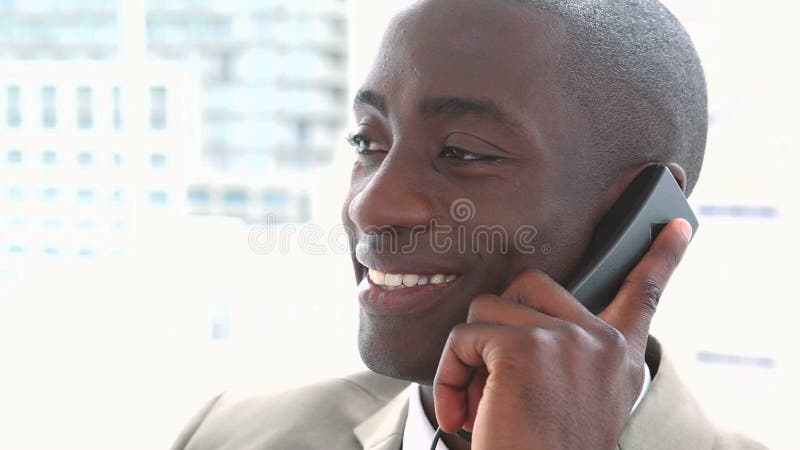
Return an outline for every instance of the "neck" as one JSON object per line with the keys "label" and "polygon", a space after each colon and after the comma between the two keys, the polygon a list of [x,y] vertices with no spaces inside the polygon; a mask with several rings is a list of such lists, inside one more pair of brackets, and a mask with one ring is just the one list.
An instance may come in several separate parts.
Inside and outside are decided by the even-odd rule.
{"label": "neck", "polygon": [[[423,409],[428,420],[434,429],[438,427],[435,415],[435,410],[433,392],[432,386],[424,385],[420,385],[420,393]],[[471,447],[470,443],[455,434],[442,433],[442,439],[449,450],[469,450]]]}

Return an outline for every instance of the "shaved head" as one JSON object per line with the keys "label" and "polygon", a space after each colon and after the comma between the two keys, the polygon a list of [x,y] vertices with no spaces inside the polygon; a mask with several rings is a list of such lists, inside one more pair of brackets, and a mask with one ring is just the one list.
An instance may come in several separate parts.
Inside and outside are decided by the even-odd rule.
{"label": "shaved head", "polygon": [[702,165],[707,133],[707,98],[705,78],[699,58],[690,38],[679,22],[660,2],[653,0],[603,1],[593,0],[505,0],[508,2],[552,14],[565,26],[567,37],[559,62],[563,85],[567,94],[578,100],[591,125],[596,158],[586,159],[591,164],[586,171],[596,182],[605,184],[609,178],[644,161],[678,162],[686,171],[685,193],[689,196],[697,180]]}

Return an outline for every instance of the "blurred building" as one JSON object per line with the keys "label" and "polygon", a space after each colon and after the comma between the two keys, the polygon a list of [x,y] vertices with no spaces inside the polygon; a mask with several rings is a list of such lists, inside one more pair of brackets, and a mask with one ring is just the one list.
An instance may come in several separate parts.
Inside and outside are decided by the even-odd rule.
{"label": "blurred building", "polygon": [[[107,61],[128,65],[128,73],[145,63],[166,62],[201,80],[196,106],[200,112],[199,136],[194,148],[187,148],[185,193],[190,213],[232,215],[252,222],[263,221],[267,215],[287,221],[308,221],[309,192],[298,174],[331,161],[336,140],[340,138],[345,119],[346,71],[347,50],[344,0],[266,0],[262,1],[158,0],[24,0],[1,0],[0,5],[0,62],[58,61],[64,64]],[[15,90],[10,90],[8,98],[14,101]]]}
{"label": "blurred building", "polygon": [[[193,131],[200,127],[199,116],[191,105],[198,95],[198,84],[185,74],[171,67],[154,64],[134,67],[105,62],[68,66],[62,64],[36,63],[23,66],[1,66],[0,105],[4,105],[0,120],[0,208],[3,220],[0,244],[10,254],[98,256],[121,254],[129,250],[132,234],[140,221],[185,213],[185,151],[198,145]],[[136,76],[136,72],[147,72],[146,78]]]}

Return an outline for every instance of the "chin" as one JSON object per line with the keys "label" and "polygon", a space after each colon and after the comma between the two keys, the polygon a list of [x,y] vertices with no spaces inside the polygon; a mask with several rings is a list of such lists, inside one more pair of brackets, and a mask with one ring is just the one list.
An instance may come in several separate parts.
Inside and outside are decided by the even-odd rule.
{"label": "chin", "polygon": [[[385,323],[400,321],[383,318],[376,318],[368,316],[362,312],[360,316],[360,321],[358,339],[359,350],[362,360],[369,369],[379,374],[393,378],[422,384],[431,385],[435,376],[443,347],[447,336],[442,339],[434,339],[430,336],[415,336],[406,329],[404,334],[402,323]],[[379,327],[376,321],[382,322]]]}

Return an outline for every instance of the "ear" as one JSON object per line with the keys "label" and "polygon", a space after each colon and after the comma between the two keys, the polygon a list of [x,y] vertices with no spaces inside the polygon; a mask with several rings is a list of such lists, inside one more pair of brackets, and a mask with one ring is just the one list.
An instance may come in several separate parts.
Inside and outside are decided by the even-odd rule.
{"label": "ear", "polygon": [[669,169],[681,188],[681,189],[686,194],[686,173],[682,166],[677,163],[671,162],[664,165],[669,168]]}

